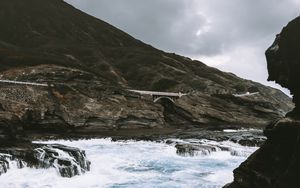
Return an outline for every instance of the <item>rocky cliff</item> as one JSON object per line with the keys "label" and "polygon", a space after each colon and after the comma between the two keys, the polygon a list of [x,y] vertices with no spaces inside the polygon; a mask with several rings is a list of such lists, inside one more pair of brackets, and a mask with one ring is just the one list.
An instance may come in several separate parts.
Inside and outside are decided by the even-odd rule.
{"label": "rocky cliff", "polygon": [[[290,98],[278,90],[247,80],[242,79],[230,73],[226,73],[210,67],[198,61],[156,49],[138,40],[110,25],[78,10],[61,0],[0,0],[0,79],[48,83],[54,87],[39,87],[0,83],[0,136],[14,138],[19,130],[47,133],[53,132],[65,135],[75,131],[95,132],[101,130],[144,129],[174,127],[178,128],[212,126],[225,126],[236,127],[249,126],[263,127],[275,119],[283,117],[293,106]],[[182,92],[189,94],[177,100],[175,104],[163,99],[155,103],[149,98],[127,91],[131,89]]]}
{"label": "rocky cliff", "polygon": [[300,100],[299,102],[300,92],[299,78],[300,72],[300,58],[299,54],[300,50],[300,16],[289,23],[276,38],[275,42],[266,52],[269,74],[269,80],[273,80],[285,87],[291,90],[296,106],[293,111],[287,114],[287,117],[273,123],[268,126],[264,132],[268,139],[265,144],[234,171],[234,182],[226,187],[261,188],[291,188],[300,186],[299,179],[300,155],[300,117],[299,110]]}

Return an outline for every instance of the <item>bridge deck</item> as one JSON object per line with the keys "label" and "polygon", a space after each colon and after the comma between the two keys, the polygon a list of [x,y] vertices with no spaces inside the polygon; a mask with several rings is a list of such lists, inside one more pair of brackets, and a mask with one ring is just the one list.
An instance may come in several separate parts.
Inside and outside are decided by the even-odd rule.
{"label": "bridge deck", "polygon": [[144,95],[149,95],[162,96],[177,97],[181,97],[186,95],[188,94],[182,93],[178,92],[180,93],[164,92],[150,91],[134,90],[129,90],[129,91],[137,93]]}
{"label": "bridge deck", "polygon": [[39,86],[44,87],[48,87],[48,84],[40,83],[29,82],[19,81],[5,80],[0,80],[0,83],[16,84],[26,85]]}

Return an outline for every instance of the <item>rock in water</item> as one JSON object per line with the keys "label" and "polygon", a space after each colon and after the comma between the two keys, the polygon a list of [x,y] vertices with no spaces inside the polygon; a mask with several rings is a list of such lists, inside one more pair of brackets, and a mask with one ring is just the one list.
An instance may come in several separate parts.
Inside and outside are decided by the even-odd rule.
{"label": "rock in water", "polygon": [[264,145],[251,156],[234,171],[234,182],[224,187],[231,188],[289,188],[300,187],[299,177],[300,159],[300,115],[299,111],[300,105],[300,87],[299,83],[300,77],[300,21],[300,17],[299,17],[289,23],[276,38],[276,39],[272,46],[268,49],[266,53],[268,65],[269,76],[269,80],[273,80],[290,90],[293,95],[293,100],[296,105],[295,109],[284,118],[268,126],[264,132],[268,139]]}
{"label": "rock in water", "polygon": [[176,150],[176,153],[181,156],[191,156],[204,155],[208,155],[213,152],[219,151],[222,149],[216,146],[209,145],[205,145],[198,143],[177,143],[175,146]]}
{"label": "rock in water", "polygon": [[56,144],[52,145],[45,145],[34,150],[34,155],[37,159],[39,161],[39,165],[38,166],[42,168],[47,168],[52,167],[56,168],[62,177],[71,177],[85,173],[85,172],[90,170],[90,161],[87,160],[85,152],[77,148],[61,145]]}
{"label": "rock in water", "polygon": [[26,165],[27,167],[27,163],[22,160],[16,159],[13,155],[4,153],[0,153],[0,175],[5,173],[9,170],[11,166],[11,162],[14,161],[17,167],[18,168],[20,169],[25,167]]}
{"label": "rock in water", "polygon": [[0,175],[7,172],[13,165],[15,169],[16,168],[30,167],[41,168],[55,168],[62,177],[72,177],[77,175],[81,175],[90,170],[90,161],[88,160],[84,151],[77,148],[56,144],[46,144],[48,145],[40,144],[31,144],[33,145],[28,145],[22,149],[13,147],[5,149],[0,149]]}
{"label": "rock in water", "polygon": [[11,160],[11,156],[7,154],[0,154],[0,175],[4,173],[6,173],[9,168],[9,160]]}

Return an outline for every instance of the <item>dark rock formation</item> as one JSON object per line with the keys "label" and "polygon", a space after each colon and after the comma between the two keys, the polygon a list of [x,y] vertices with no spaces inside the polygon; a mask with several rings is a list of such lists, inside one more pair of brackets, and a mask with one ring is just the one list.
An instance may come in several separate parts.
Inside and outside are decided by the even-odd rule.
{"label": "dark rock formation", "polygon": [[196,129],[189,129],[187,130],[183,130],[176,132],[178,133],[173,133],[172,137],[183,139],[185,139],[183,140],[189,139],[210,140],[219,142],[226,141],[230,141],[244,146],[257,147],[262,146],[266,140],[266,138],[263,134],[263,131],[258,129],[246,130],[231,130],[233,129],[222,131],[218,130]]}
{"label": "dark rock formation", "polygon": [[300,76],[299,72],[300,68],[300,57],[299,53],[300,49],[299,43],[300,41],[300,37],[299,33],[300,29],[300,16],[289,23],[287,27],[284,27],[281,33],[277,35],[276,39],[272,46],[266,51],[266,55],[268,64],[269,77],[268,80],[275,81],[284,87],[288,88],[293,96],[293,101],[296,106],[292,114],[300,115],[300,89],[299,84]]}
{"label": "dark rock formation", "polygon": [[6,140],[13,140],[17,138],[18,131],[22,131],[19,129],[22,129],[22,125],[18,117],[13,114],[9,112],[0,112],[0,142]]}
{"label": "dark rock formation", "polygon": [[203,155],[207,155],[211,153],[211,152],[215,152],[220,149],[219,148],[215,146],[199,144],[193,143],[195,144],[187,143],[179,143],[175,145],[176,149],[176,153],[179,155],[184,156],[190,156]]}
{"label": "dark rock formation", "polygon": [[76,175],[80,175],[90,170],[90,161],[87,160],[85,152],[77,148],[60,145],[55,144],[57,145],[45,145],[34,149],[34,156],[38,161],[38,167],[43,168],[55,167],[59,172],[62,177],[72,177]]}
{"label": "dark rock formation", "polygon": [[[280,91],[251,81],[242,79],[230,73],[225,73],[194,60],[174,54],[164,52],[147,45],[114,27],[100,20],[86,14],[78,10],[61,0],[0,0],[0,74],[2,79],[48,83],[54,84],[53,88],[44,88],[29,86],[11,85],[0,83],[0,102],[2,110],[18,117],[23,123],[25,130],[46,133],[52,132],[66,134],[72,131],[83,131],[94,133],[101,130],[143,129],[164,128],[170,126],[201,127],[205,124],[216,125],[231,125],[264,127],[275,118],[283,117],[293,106],[290,99]],[[190,94],[168,107],[163,101],[157,103],[127,91],[128,88],[136,89],[180,92],[186,92]],[[240,96],[235,94],[242,94],[247,92],[254,93],[253,95]]]}
{"label": "dark rock formation", "polygon": [[273,123],[268,126],[265,131],[265,134],[268,138],[264,145],[251,156],[234,171],[234,182],[224,187],[235,188],[287,188],[285,187],[295,188],[300,186],[299,180],[300,156],[300,115],[299,111],[300,103],[299,99],[300,95],[300,87],[299,83],[300,75],[300,58],[299,54],[300,50],[300,16],[287,25],[277,37],[273,45],[268,49],[266,53],[268,64],[269,76],[269,80],[275,80],[276,82],[289,89],[293,95],[293,100],[296,105],[295,109],[287,115],[287,117]]}
{"label": "dark rock formation", "polygon": [[265,130],[265,134],[268,138],[265,144],[251,156],[234,171],[234,182],[226,187],[239,188],[250,188],[254,187],[259,188],[273,188],[299,187],[299,175],[298,170],[300,167],[300,144],[299,140],[300,136],[300,122],[289,118],[285,118],[270,126]]}
{"label": "dark rock formation", "polygon": [[[230,142],[219,142],[221,141],[216,142],[211,140],[205,140],[197,141],[193,139],[186,139],[182,140],[174,140],[176,141],[169,140],[165,143],[175,145],[176,151],[177,154],[181,156],[192,156],[205,155],[209,155],[213,153],[213,152],[224,151],[230,152],[231,155],[236,156],[248,156],[252,153],[243,149],[241,149],[239,144],[234,145]],[[242,135],[245,134],[241,132],[238,134]]]}
{"label": "dark rock formation", "polygon": [[9,161],[11,158],[11,156],[6,154],[1,154],[0,152],[0,175],[4,173],[6,173],[9,168]]}
{"label": "dark rock formation", "polygon": [[8,147],[0,150],[0,175],[7,172],[10,168],[11,161],[16,161],[17,165],[17,168],[29,167],[42,168],[47,168],[54,167],[62,177],[71,177],[82,174],[90,170],[90,161],[88,161],[85,152],[77,148],[60,145],[54,144],[46,144],[48,145],[40,144],[28,144],[16,147]]}

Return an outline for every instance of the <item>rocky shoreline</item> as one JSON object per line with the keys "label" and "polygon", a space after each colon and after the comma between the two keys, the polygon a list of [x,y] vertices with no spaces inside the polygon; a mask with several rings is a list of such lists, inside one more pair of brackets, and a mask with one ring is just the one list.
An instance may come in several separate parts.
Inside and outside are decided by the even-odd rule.
{"label": "rocky shoreline", "polygon": [[[18,168],[28,167],[41,168],[56,168],[59,174],[63,177],[71,177],[82,174],[89,170],[91,165],[84,151],[71,147],[60,145],[50,144],[39,144],[31,141],[42,140],[47,141],[60,139],[75,140],[82,139],[105,138],[110,138],[114,141],[127,140],[144,140],[158,142],[165,142],[168,144],[176,144],[177,151],[178,155],[189,155],[193,156],[196,153],[207,153],[218,151],[230,151],[230,148],[220,147],[203,143],[196,143],[192,141],[187,143],[178,143],[172,140],[180,139],[185,140],[193,139],[202,140],[209,140],[218,142],[225,141],[231,141],[246,146],[261,146],[266,139],[263,135],[262,130],[256,129],[248,129],[236,130],[232,129],[216,130],[210,130],[202,128],[204,129],[190,129],[184,130],[180,129],[134,130],[112,131],[101,132],[87,134],[77,133],[68,133],[68,136],[55,134],[32,134],[24,133],[25,138],[11,141],[1,142],[0,147],[0,175],[8,171],[9,169],[9,164],[12,162],[18,163]],[[18,134],[16,137],[20,137]]]}
{"label": "rocky shoreline", "polygon": [[87,158],[85,152],[77,148],[55,144],[45,144],[33,143],[28,140],[19,140],[12,143],[3,145],[1,142],[0,151],[0,175],[7,172],[12,164],[16,163],[19,169],[26,167],[37,168],[55,168],[62,177],[72,177],[78,175],[84,174],[85,172],[90,170],[90,163]]}
{"label": "rocky shoreline", "polygon": [[[110,137],[114,140],[123,140],[130,139],[159,141],[163,139],[204,139],[218,141],[228,140],[247,146],[262,146],[262,150],[270,145],[277,145],[277,130],[265,135],[271,140],[266,142],[261,130],[274,121],[283,118],[294,106],[290,98],[280,91],[249,80],[242,79],[231,73],[227,73],[208,66],[201,62],[175,54],[164,52],[142,42],[101,20],[95,18],[80,11],[61,0],[0,0],[0,26],[0,80],[4,80],[41,83],[45,86],[0,83],[0,154],[0,174],[8,170],[10,162],[15,161],[20,168],[25,165],[37,168],[55,167],[63,177],[71,177],[88,171],[91,165],[83,150],[59,145],[36,144],[31,141],[58,139],[84,139]],[[298,49],[300,41],[289,38],[285,40],[290,34],[283,33],[277,39],[268,52],[268,65],[270,80],[274,80],[290,89],[294,95],[295,109],[289,116],[294,117],[299,116],[299,51],[286,48],[292,46]],[[175,101],[163,99],[154,102],[151,96],[144,96],[128,91],[132,89],[171,92],[181,92],[189,94]],[[200,143],[176,143],[179,154],[193,154],[197,152],[210,152],[214,150],[227,148],[218,148]],[[261,175],[252,170],[251,162],[247,162],[236,172],[234,185],[251,185],[244,182],[249,173],[254,174],[249,181],[260,182]],[[273,185],[273,179],[263,174],[263,184]],[[286,134],[286,138],[293,144],[296,139]],[[222,131],[228,129],[239,130],[243,128],[247,131]],[[296,125],[286,132],[296,131]],[[298,30],[292,26],[290,31]],[[297,153],[290,156],[298,157]],[[284,145],[279,142],[279,148]],[[279,125],[288,123],[283,121]],[[252,157],[254,162],[256,157]]]}

